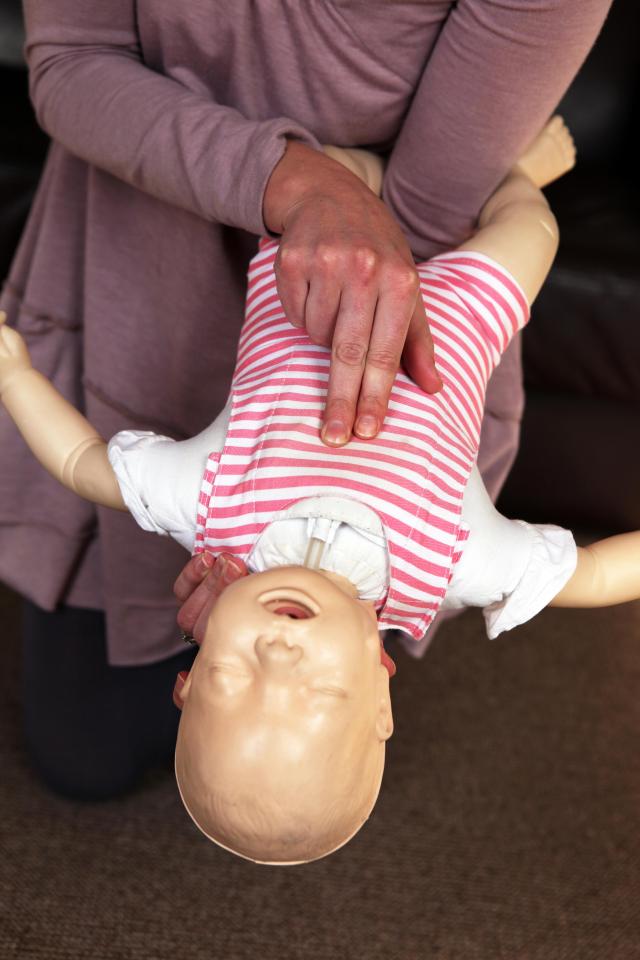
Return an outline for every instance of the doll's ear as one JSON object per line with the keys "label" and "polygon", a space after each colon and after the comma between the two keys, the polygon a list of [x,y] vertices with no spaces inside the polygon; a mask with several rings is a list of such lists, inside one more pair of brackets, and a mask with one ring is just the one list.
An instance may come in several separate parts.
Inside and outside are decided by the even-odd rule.
{"label": "doll's ear", "polygon": [[390,693],[389,686],[389,674],[385,666],[380,665],[380,678],[378,707],[376,719],[376,735],[380,741],[386,741],[391,737],[394,728]]}
{"label": "doll's ear", "polygon": [[188,696],[191,684],[191,679],[189,671],[182,671],[177,674],[173,692],[173,701],[176,707],[180,710],[182,710]]}

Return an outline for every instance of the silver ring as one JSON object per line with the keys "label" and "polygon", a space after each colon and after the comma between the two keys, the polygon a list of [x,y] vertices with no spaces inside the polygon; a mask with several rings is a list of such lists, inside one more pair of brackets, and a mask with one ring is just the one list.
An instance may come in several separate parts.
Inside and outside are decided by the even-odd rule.
{"label": "silver ring", "polygon": [[185,632],[186,631],[181,631],[180,635],[180,639],[184,642],[191,645],[195,645],[197,642],[193,636]]}

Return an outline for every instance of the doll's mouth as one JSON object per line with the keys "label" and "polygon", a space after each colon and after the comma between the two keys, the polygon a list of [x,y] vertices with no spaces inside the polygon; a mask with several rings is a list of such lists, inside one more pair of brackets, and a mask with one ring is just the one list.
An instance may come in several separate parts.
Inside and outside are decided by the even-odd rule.
{"label": "doll's mouth", "polygon": [[285,616],[289,618],[298,620],[311,618],[315,615],[309,608],[302,604],[297,602],[283,599],[277,599],[269,601],[265,604],[265,608],[271,612],[281,616]]}
{"label": "doll's mouth", "polygon": [[316,604],[299,591],[286,589],[287,590],[270,591],[262,595],[259,600],[268,611],[277,615],[297,620],[309,619],[315,617],[319,613]]}

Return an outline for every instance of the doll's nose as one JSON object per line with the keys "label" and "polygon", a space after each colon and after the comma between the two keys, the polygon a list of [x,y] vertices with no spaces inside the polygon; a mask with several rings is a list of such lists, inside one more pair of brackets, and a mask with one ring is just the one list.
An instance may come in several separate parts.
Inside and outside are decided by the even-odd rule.
{"label": "doll's nose", "polygon": [[263,667],[282,668],[289,668],[295,666],[299,661],[303,653],[302,647],[281,635],[263,635],[258,636],[255,645],[256,654]]}

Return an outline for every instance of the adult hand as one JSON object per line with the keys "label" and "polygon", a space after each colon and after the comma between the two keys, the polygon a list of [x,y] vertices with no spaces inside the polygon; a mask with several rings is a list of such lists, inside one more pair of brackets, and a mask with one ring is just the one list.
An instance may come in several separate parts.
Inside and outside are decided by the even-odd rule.
{"label": "adult hand", "polygon": [[212,605],[226,586],[248,573],[246,566],[241,560],[228,554],[221,554],[216,558],[205,552],[192,557],[174,582],[173,593],[181,604],[177,619],[179,627],[187,634],[194,637],[198,643],[202,642],[207,618]]}
{"label": "adult hand", "polygon": [[382,201],[351,172],[326,155],[293,141],[274,170],[265,190],[264,219],[269,231],[283,234],[275,265],[279,296],[288,319],[294,326],[305,327],[312,341],[332,348],[331,368],[322,437],[326,444],[339,446],[349,441],[352,431],[362,438],[373,438],[382,427],[393,381],[401,360],[413,380],[427,392],[436,393],[442,385],[435,367],[433,347],[412,254],[398,224]]}

